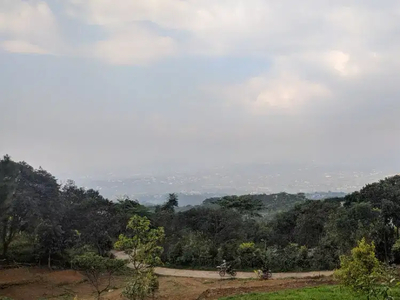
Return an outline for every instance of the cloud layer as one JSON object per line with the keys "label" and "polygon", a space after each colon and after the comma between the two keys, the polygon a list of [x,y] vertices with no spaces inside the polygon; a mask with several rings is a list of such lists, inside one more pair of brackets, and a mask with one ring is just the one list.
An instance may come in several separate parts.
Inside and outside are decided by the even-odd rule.
{"label": "cloud layer", "polygon": [[[300,4],[293,0],[151,0],[142,1],[122,0],[83,0],[43,1],[1,0],[0,5],[0,49],[5,53],[51,55],[59,60],[68,59],[99,64],[98,72],[118,74],[92,88],[104,86],[103,93],[95,97],[99,101],[117,100],[116,106],[123,112],[133,108],[146,112],[131,120],[128,116],[124,126],[104,121],[107,112],[94,117],[99,127],[81,129],[94,137],[106,131],[115,144],[131,145],[111,132],[135,132],[133,138],[140,140],[143,155],[149,162],[152,156],[147,149],[172,141],[159,160],[191,160],[189,153],[194,152],[205,161],[215,154],[215,161],[226,159],[232,161],[243,160],[247,157],[285,159],[294,147],[299,150],[298,158],[320,157],[322,161],[333,156],[335,161],[360,157],[371,159],[400,148],[399,140],[400,126],[397,119],[400,114],[398,76],[400,69],[399,49],[400,5],[398,1],[388,0],[378,2],[369,0],[344,1],[304,0]],[[83,103],[94,92],[77,81],[73,87]],[[207,73],[206,67],[223,60],[229,60],[230,71],[213,69]],[[243,64],[238,62],[247,59],[252,65],[245,77]],[[82,66],[64,76],[70,78],[85,71]],[[128,72],[139,72],[135,80],[126,80]],[[76,40],[71,32],[80,32],[83,38]],[[235,154],[225,155],[232,147],[236,147]],[[86,117],[86,110],[79,121],[82,125]],[[236,145],[239,139],[247,146]]]}

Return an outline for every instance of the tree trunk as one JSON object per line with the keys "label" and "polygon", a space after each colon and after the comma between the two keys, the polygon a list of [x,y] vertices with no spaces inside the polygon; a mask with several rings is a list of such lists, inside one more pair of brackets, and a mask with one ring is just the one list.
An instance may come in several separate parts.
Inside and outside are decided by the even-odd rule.
{"label": "tree trunk", "polygon": [[48,259],[48,267],[51,271],[51,253],[49,250]]}
{"label": "tree trunk", "polygon": [[5,259],[6,258],[9,244],[7,241],[7,220],[3,220],[2,225],[3,225],[2,232],[2,240],[3,248],[2,255]]}
{"label": "tree trunk", "polygon": [[385,257],[385,261],[387,264],[389,259],[388,256],[387,243],[387,239],[386,230],[384,232],[384,243]]}
{"label": "tree trunk", "polygon": [[3,243],[3,247],[2,256],[4,258],[6,258],[8,250],[8,243]]}

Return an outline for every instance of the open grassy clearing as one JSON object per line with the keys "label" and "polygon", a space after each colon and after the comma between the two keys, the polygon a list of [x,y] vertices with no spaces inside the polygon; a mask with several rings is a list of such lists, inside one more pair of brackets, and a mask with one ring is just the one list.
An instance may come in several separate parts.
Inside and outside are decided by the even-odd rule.
{"label": "open grassy clearing", "polygon": [[[288,300],[352,300],[367,299],[366,296],[357,295],[346,289],[338,286],[322,286],[320,287],[316,287],[293,290],[288,290],[276,292],[268,293],[253,293],[245,295],[232,296],[228,297],[220,298],[220,300]],[[395,299],[400,299],[400,289],[394,289],[392,295]]]}

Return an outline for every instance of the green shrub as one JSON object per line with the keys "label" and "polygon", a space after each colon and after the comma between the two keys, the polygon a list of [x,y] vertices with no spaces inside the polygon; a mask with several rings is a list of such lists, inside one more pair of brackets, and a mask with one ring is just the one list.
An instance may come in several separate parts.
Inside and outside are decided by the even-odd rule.
{"label": "green shrub", "polygon": [[372,298],[381,299],[393,299],[389,296],[390,290],[390,285],[395,280],[390,276],[390,272],[379,261],[376,257],[374,243],[368,244],[364,238],[358,242],[358,246],[352,249],[350,256],[340,256],[340,262],[341,268],[335,271],[335,277],[340,280],[342,285],[349,288],[355,292],[366,295],[368,299]]}
{"label": "green shrub", "polygon": [[122,294],[127,298],[131,300],[140,300],[145,299],[153,294],[158,290],[159,286],[158,279],[151,268],[145,272],[138,272],[134,275],[125,288]]}

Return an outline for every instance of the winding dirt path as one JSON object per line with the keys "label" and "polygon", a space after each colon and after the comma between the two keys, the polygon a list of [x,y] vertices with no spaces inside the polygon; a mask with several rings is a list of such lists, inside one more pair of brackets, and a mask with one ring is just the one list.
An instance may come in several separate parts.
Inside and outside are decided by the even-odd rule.
{"label": "winding dirt path", "polygon": [[[200,278],[215,279],[221,278],[220,277],[217,271],[202,271],[194,270],[172,269],[168,268],[156,267],[155,271],[156,275],[179,277]],[[273,279],[296,278],[304,278],[325,276],[331,276],[333,273],[333,271],[316,271],[312,272],[302,272],[280,273],[273,273],[272,277]],[[256,278],[256,274],[252,272],[238,272],[236,278],[243,279]],[[128,257],[124,252],[118,251],[112,251],[116,258],[121,259],[127,259]]]}

